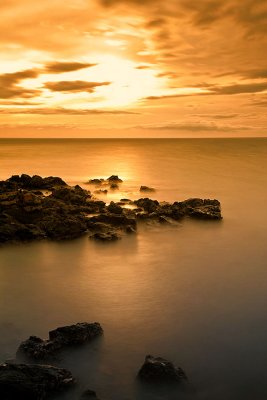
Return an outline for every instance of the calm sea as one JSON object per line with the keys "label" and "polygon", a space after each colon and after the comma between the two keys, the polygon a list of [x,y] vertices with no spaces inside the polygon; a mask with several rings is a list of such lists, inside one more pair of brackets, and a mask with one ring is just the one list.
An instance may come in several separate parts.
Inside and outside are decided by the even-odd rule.
{"label": "calm sea", "polygon": [[[70,184],[79,184],[85,187],[89,178],[107,177],[114,173],[124,180],[120,192],[106,196],[107,201],[127,197],[132,199],[141,197],[138,189],[141,184],[155,187],[158,191],[152,196],[160,200],[175,201],[191,197],[216,198],[221,201],[224,220],[220,222],[183,221],[175,227],[141,226],[137,234],[111,244],[96,243],[86,238],[60,243],[43,242],[19,245],[10,245],[0,248],[0,361],[13,358],[18,344],[30,335],[47,336],[48,331],[58,326],[83,321],[100,321],[105,331],[104,338],[89,345],[61,354],[56,364],[70,369],[79,381],[77,391],[56,399],[77,399],[77,394],[87,388],[94,389],[102,400],[266,400],[267,393],[267,139],[211,139],[139,140],[0,140],[0,179],[22,173],[60,176]],[[188,388],[152,387],[138,384],[136,375],[147,353],[168,358],[185,370],[191,383]]]}

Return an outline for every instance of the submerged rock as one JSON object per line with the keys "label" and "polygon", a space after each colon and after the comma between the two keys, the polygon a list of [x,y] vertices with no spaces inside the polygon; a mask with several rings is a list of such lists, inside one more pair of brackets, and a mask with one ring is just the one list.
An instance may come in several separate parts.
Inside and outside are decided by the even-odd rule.
{"label": "submerged rock", "polygon": [[90,341],[99,336],[103,334],[103,330],[100,324],[96,322],[94,323],[89,323],[83,322],[68,326],[60,327],[56,329],[49,332],[49,340],[44,340],[35,336],[31,336],[26,340],[21,343],[17,351],[17,356],[25,356],[32,359],[44,359],[48,357],[54,356],[57,351],[65,347],[75,345],[79,345]]}
{"label": "submerged rock", "polygon": [[5,363],[0,366],[0,398],[4,400],[43,400],[56,392],[67,389],[73,385],[75,381],[72,375],[68,370],[47,365],[39,365],[13,364]]}
{"label": "submerged rock", "polygon": [[141,379],[146,381],[163,382],[178,382],[182,380],[187,380],[186,374],[180,367],[176,367],[173,363],[163,358],[159,357],[154,357],[150,355],[147,355],[144,363],[139,371],[138,375]]}

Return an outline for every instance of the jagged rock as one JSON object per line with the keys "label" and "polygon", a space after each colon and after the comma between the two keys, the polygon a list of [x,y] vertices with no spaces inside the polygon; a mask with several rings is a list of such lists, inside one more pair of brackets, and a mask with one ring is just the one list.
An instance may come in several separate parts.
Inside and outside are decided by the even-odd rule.
{"label": "jagged rock", "polygon": [[103,330],[101,326],[98,322],[90,323],[82,322],[84,323],[78,323],[74,325],[60,327],[56,329],[49,332],[49,337],[50,341],[56,341],[61,344],[62,348],[64,346],[81,344],[91,340],[103,334]]}
{"label": "jagged rock", "polygon": [[141,191],[139,192],[155,192],[155,189],[151,187],[145,186],[141,186],[139,190]]}
{"label": "jagged rock", "polygon": [[187,380],[186,374],[180,367],[176,367],[173,363],[163,358],[159,357],[154,357],[150,355],[145,357],[145,361],[143,365],[139,371],[138,375],[141,379],[146,381],[163,382],[178,382],[182,380]]}
{"label": "jagged rock", "polygon": [[107,206],[107,210],[111,213],[116,214],[122,214],[123,212],[123,208],[121,207],[117,204],[112,201],[111,201],[108,207]]}
{"label": "jagged rock", "polygon": [[92,185],[99,186],[104,182],[104,179],[102,178],[100,179],[96,178],[94,179],[90,179],[88,183]]}
{"label": "jagged rock", "polygon": [[108,178],[107,179],[108,182],[111,183],[120,183],[124,181],[121,179],[116,175],[113,175]]}
{"label": "jagged rock", "polygon": [[103,330],[100,324],[96,322],[94,323],[89,323],[83,322],[68,326],[60,327],[56,329],[49,332],[49,340],[44,340],[35,336],[31,336],[26,340],[21,343],[17,351],[17,357],[24,356],[31,359],[41,360],[55,355],[55,353],[65,347],[75,345],[79,345],[90,341],[99,336],[103,334]]}
{"label": "jagged rock", "polygon": [[84,218],[83,220],[80,216],[70,215],[66,215],[62,214],[62,215],[52,213],[47,215],[41,220],[39,224],[41,228],[45,233],[48,238],[55,240],[60,240],[77,238],[81,236],[86,232],[87,228],[86,222]]}
{"label": "jagged rock", "polygon": [[78,185],[75,186],[70,188],[68,187],[58,188],[53,190],[51,196],[52,197],[62,200],[66,203],[76,204],[77,205],[81,205],[86,204],[86,200],[91,197],[91,193],[83,189]]}
{"label": "jagged rock", "polygon": [[14,183],[16,183],[19,187],[27,189],[51,189],[55,187],[62,186],[67,186],[67,185],[61,178],[57,177],[51,177],[53,176],[43,178],[37,175],[32,176],[32,177],[26,174],[22,174],[21,176],[17,175],[13,175],[8,181]]}
{"label": "jagged rock", "polygon": [[148,198],[142,198],[135,201],[134,202],[137,206],[142,208],[146,211],[148,212],[152,212],[156,210],[159,205],[159,202],[156,200],[152,200]]}
{"label": "jagged rock", "polygon": [[8,363],[0,364],[0,398],[4,400],[43,400],[52,394],[59,391],[64,390],[72,386],[75,382],[75,381],[72,375],[68,370],[47,365],[10,364]]}

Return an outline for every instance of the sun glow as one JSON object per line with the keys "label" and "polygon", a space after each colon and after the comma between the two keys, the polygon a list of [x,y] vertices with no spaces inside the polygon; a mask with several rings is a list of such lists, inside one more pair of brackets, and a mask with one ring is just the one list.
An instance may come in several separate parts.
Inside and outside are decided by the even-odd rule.
{"label": "sun glow", "polygon": [[157,93],[162,89],[162,81],[156,77],[158,71],[150,69],[142,70],[137,69],[138,64],[130,60],[111,55],[96,55],[92,60],[98,64],[96,67],[81,71],[79,74],[79,79],[84,79],[90,81],[106,81],[110,82],[110,85],[97,88],[97,92],[90,96],[92,99],[102,97],[93,107],[111,107],[126,106],[136,102],[141,98],[149,95]]}

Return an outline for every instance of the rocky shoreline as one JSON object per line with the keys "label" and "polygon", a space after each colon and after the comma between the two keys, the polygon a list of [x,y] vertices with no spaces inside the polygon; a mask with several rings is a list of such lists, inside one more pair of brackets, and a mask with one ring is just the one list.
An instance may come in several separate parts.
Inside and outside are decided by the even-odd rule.
{"label": "rocky shoreline", "polygon": [[[86,234],[93,239],[103,241],[111,241],[119,239],[125,234],[135,233],[139,222],[173,223],[187,217],[208,220],[222,220],[220,201],[216,200],[194,198],[172,203],[162,202],[148,198],[141,198],[137,200],[123,199],[117,203],[113,202],[107,204],[103,201],[98,199],[88,190],[83,189],[79,185],[70,186],[59,177],[47,177],[43,178],[37,175],[31,176],[23,174],[21,176],[15,175],[4,181],[0,181],[0,243],[35,241],[44,239],[57,240],[74,239]],[[93,185],[99,194],[106,194],[108,190],[117,190],[122,180],[117,176],[113,175],[106,179],[91,179],[87,184]],[[144,188],[155,191],[149,187],[140,186]]]}

